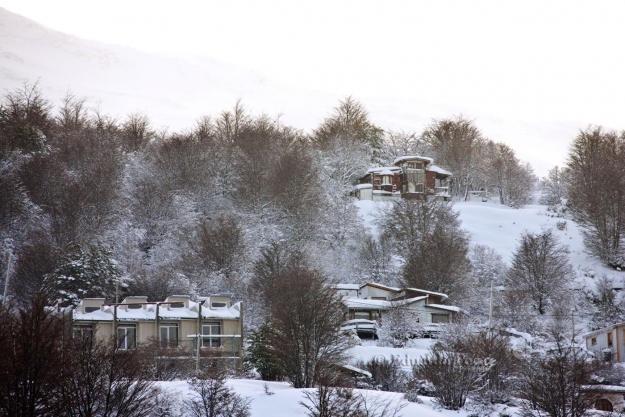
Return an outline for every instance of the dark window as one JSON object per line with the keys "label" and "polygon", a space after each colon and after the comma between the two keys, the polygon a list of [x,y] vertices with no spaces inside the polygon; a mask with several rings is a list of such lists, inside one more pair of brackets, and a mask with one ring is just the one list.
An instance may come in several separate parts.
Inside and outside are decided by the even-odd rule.
{"label": "dark window", "polygon": [[612,347],[613,346],[613,342],[612,333],[610,332],[611,333],[607,333],[607,343],[608,347]]}
{"label": "dark window", "polygon": [[160,339],[162,347],[178,347],[178,324],[174,323],[162,323],[160,326]]}
{"label": "dark window", "polygon": [[130,304],[126,307],[128,307],[128,309],[140,309],[142,308],[142,304]]}
{"label": "dark window", "polygon": [[367,310],[366,312],[355,312],[354,315],[354,319],[364,319],[369,320],[370,318],[370,314]]}
{"label": "dark window", "polygon": [[595,407],[597,410],[604,411],[613,412],[613,406],[612,404],[609,400],[601,398],[603,399],[596,400]]}
{"label": "dark window", "polygon": [[170,307],[173,308],[184,308],[184,303],[182,302],[178,302],[170,304]]}
{"label": "dark window", "polygon": [[93,326],[90,324],[86,325],[74,325],[73,330],[73,334],[75,338],[88,338],[90,339],[93,335]]}
{"label": "dark window", "polygon": [[212,302],[211,304],[212,308],[222,308],[227,306],[227,303],[225,302]]}
{"label": "dark window", "polygon": [[[211,323],[203,323],[202,328],[202,335],[204,336],[217,335],[221,335],[220,322],[213,322]],[[220,342],[221,342],[220,338],[216,338],[202,337],[202,347],[220,347]]]}
{"label": "dark window", "polygon": [[432,323],[448,323],[449,321],[449,315],[445,314],[432,314]]}
{"label": "dark window", "polygon": [[593,346],[597,345],[597,339],[598,338],[594,337],[592,338],[591,339],[591,345]]}
{"label": "dark window", "polygon": [[136,325],[119,325],[117,329],[118,347],[120,349],[126,350],[129,349],[136,349]]}
{"label": "dark window", "polygon": [[90,313],[95,311],[99,311],[100,309],[100,307],[87,306],[86,308],[85,306],[85,311],[86,313]]}

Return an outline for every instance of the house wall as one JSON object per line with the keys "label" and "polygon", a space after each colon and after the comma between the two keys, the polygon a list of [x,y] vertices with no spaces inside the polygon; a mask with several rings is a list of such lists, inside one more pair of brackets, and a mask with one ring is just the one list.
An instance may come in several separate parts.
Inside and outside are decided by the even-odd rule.
{"label": "house wall", "polygon": [[361,296],[358,298],[367,299],[376,299],[373,297],[384,297],[384,299],[389,300],[391,299],[391,296],[394,292],[389,291],[374,287],[369,286],[365,286],[361,288]]}
{"label": "house wall", "polygon": [[[625,330],[624,326],[617,326],[600,331],[595,332],[585,337],[586,344],[586,348],[590,351],[596,354],[598,358],[604,358],[604,352],[609,349],[612,353],[612,361],[623,362],[625,361]],[[612,345],[609,347],[608,338],[608,334],[612,334]],[[592,345],[592,338],[596,338],[596,344]]]}
{"label": "house wall", "polygon": [[433,172],[426,171],[426,188],[433,189],[436,187],[436,174],[437,173]]}

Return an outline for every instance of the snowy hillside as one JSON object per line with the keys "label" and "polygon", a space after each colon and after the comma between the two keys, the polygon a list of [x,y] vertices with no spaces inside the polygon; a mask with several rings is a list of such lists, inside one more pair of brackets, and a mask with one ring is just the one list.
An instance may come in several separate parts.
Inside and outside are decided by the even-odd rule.
{"label": "snowy hillside", "polygon": [[[570,262],[579,275],[583,275],[583,271],[593,271],[597,275],[605,275],[613,280],[616,287],[622,288],[623,274],[603,266],[599,261],[588,256],[585,252],[582,237],[576,223],[569,219],[565,219],[567,227],[563,230],[558,230],[555,223],[563,219],[551,217],[543,205],[533,204],[517,209],[499,204],[494,197],[490,202],[472,201],[454,203],[454,209],[460,213],[461,227],[469,232],[472,244],[486,245],[496,250],[502,257],[504,261],[509,263],[518,243],[518,239],[522,232],[537,232],[545,228],[552,228],[562,243],[568,246],[570,253]],[[356,204],[365,224],[376,231],[374,219],[377,205],[382,203],[375,203],[371,201],[357,201]],[[586,284],[592,289],[592,279],[586,279]]]}

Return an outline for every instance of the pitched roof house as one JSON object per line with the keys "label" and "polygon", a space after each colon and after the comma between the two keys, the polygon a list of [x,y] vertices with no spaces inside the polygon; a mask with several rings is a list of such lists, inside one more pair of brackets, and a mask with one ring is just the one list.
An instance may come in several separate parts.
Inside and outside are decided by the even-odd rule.
{"label": "pitched roof house", "polygon": [[232,304],[230,294],[216,294],[208,297],[201,297],[197,302],[185,295],[174,295],[161,302],[148,302],[146,297],[127,297],[119,304],[105,304],[105,298],[89,298],[81,300],[73,312],[73,331],[75,336],[87,336],[106,341],[116,336],[118,349],[134,349],[146,342],[157,341],[159,346],[169,348],[185,347],[195,351],[199,338],[202,356],[218,356],[241,357],[242,353],[241,345],[243,332],[242,319],[242,307],[240,302]]}
{"label": "pitched roof house", "polygon": [[430,196],[449,200],[450,196],[448,192],[448,181],[453,174],[434,165],[432,158],[416,155],[411,156],[402,156],[395,159],[394,166],[370,168],[365,175],[359,179],[359,184],[355,186],[353,194],[361,200],[385,201],[403,198],[426,198]]}
{"label": "pitched roof house", "polygon": [[430,333],[438,333],[440,324],[451,322],[457,314],[461,313],[461,309],[454,306],[441,304],[449,297],[444,294],[413,288],[402,288],[392,287],[376,283],[367,283],[360,285],[357,296],[343,296],[342,300],[346,322],[342,325],[343,331],[352,329],[374,332],[375,328],[375,321],[383,317],[385,311],[400,305],[414,312],[419,323],[427,326]]}

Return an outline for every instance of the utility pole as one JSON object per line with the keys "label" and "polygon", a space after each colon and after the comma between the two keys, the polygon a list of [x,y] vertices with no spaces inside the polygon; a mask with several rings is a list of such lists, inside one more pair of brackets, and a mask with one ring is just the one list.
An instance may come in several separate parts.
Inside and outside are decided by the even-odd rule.
{"label": "utility pole", "polygon": [[5,304],[8,292],[8,287],[10,274],[12,257],[12,253],[9,252],[8,262],[7,267],[5,285],[3,297],[2,302],[3,307]]}
{"label": "utility pole", "polygon": [[572,330],[572,334],[571,345],[573,349],[575,342],[575,329],[574,312],[574,308],[571,308],[571,314]]}
{"label": "utility pole", "polygon": [[493,319],[492,315],[493,311],[493,297],[494,289],[493,285],[493,280],[491,277],[490,301],[489,312],[489,338],[493,339],[492,338]]}

